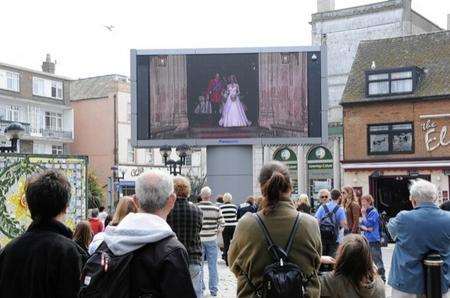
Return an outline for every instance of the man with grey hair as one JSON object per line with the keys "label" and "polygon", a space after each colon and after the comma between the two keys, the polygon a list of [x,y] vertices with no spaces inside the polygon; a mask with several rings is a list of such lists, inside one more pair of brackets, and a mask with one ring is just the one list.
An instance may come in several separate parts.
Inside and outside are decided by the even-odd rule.
{"label": "man with grey hair", "polygon": [[173,208],[176,199],[172,177],[165,172],[155,171],[150,171],[139,176],[136,182],[136,194],[134,198],[138,208],[138,213],[129,213],[116,227],[108,226],[105,232],[105,241],[97,250],[107,249],[117,256],[133,253],[133,258],[129,266],[130,278],[133,286],[130,293],[132,297],[150,296],[161,297],[196,297],[188,267],[188,255],[183,245],[179,242],[174,233],[166,221],[167,216]]}
{"label": "man with grey hair", "polygon": [[395,241],[396,245],[394,250],[388,283],[392,288],[392,298],[407,297],[422,297],[425,293],[423,262],[424,257],[431,252],[438,253],[444,261],[442,269],[442,289],[443,297],[449,297],[450,273],[450,235],[449,231],[450,223],[450,213],[439,209],[435,203],[438,196],[437,188],[431,183],[422,179],[411,180],[410,193],[410,200],[414,209],[410,211],[402,211],[394,218],[390,220],[387,226],[389,232]]}
{"label": "man with grey hair", "polygon": [[[218,288],[218,277],[217,266],[218,248],[217,237],[218,229],[223,229],[225,222],[219,207],[210,201],[212,194],[211,190],[207,185],[201,189],[200,194],[202,201],[197,204],[203,214],[203,225],[200,234],[203,252],[203,259],[208,262],[209,280],[209,290],[212,296],[217,296]],[[202,275],[203,289],[205,289],[203,277]],[[203,274],[203,267],[202,272]]]}

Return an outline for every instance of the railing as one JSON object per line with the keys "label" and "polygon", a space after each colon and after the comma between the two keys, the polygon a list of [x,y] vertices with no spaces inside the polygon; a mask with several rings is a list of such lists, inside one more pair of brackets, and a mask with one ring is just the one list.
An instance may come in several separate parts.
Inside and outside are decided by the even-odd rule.
{"label": "railing", "polygon": [[25,135],[30,135],[31,127],[30,129],[30,124],[28,123],[13,121],[6,120],[0,119],[0,135],[4,135],[4,131],[10,124],[15,123],[20,123],[23,127],[25,131],[24,132]]}
{"label": "railing", "polygon": [[72,139],[72,131],[53,130],[51,129],[42,129],[41,132],[43,137],[55,138],[60,139]]}

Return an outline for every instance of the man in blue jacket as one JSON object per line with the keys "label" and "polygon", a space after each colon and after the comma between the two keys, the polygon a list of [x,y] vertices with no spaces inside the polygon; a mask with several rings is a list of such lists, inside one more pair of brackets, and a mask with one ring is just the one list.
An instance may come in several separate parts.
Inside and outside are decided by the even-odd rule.
{"label": "man in blue jacket", "polygon": [[396,217],[391,219],[387,225],[389,232],[395,241],[396,245],[394,250],[388,283],[392,288],[392,298],[403,297],[415,297],[425,294],[423,259],[430,251],[434,251],[441,255],[444,262],[442,269],[442,289],[443,297],[449,297],[450,277],[450,213],[439,209],[435,204],[438,194],[436,187],[431,183],[421,179],[411,181],[410,192],[410,199],[414,208],[413,210],[400,212]]}

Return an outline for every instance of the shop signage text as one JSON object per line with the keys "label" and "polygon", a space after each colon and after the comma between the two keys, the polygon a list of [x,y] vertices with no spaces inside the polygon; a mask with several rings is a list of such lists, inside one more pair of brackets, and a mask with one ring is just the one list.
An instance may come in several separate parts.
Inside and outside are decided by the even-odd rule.
{"label": "shop signage text", "polygon": [[447,136],[447,126],[442,126],[439,132],[438,127],[433,120],[428,120],[424,123],[422,123],[422,129],[425,133],[424,136],[425,140],[425,144],[427,151],[433,151],[441,146],[444,147],[450,145],[450,140]]}

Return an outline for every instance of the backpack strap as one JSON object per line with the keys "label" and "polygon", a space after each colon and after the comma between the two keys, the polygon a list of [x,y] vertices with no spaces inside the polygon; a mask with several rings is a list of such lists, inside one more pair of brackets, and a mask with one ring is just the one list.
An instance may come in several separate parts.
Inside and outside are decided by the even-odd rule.
{"label": "backpack strap", "polygon": [[298,212],[294,224],[290,232],[287,243],[284,249],[274,243],[269,233],[267,228],[261,218],[257,213],[252,214],[256,219],[263,233],[265,239],[268,246],[269,251],[275,261],[279,261],[281,259],[286,260],[290,251],[295,238],[295,235],[298,229],[299,224],[300,220],[300,215]]}
{"label": "backpack strap", "polygon": [[257,213],[252,214],[255,218],[260,228],[263,233],[265,239],[268,246],[268,249],[273,259],[277,261],[281,258],[279,255],[279,249],[276,249],[276,246],[273,241],[269,233],[267,228],[261,218]]}
{"label": "backpack strap", "polygon": [[292,229],[289,236],[288,242],[285,249],[286,253],[286,255],[288,255],[290,251],[295,238],[296,233],[298,229],[300,221],[300,213],[297,213],[297,217],[296,218]]}

